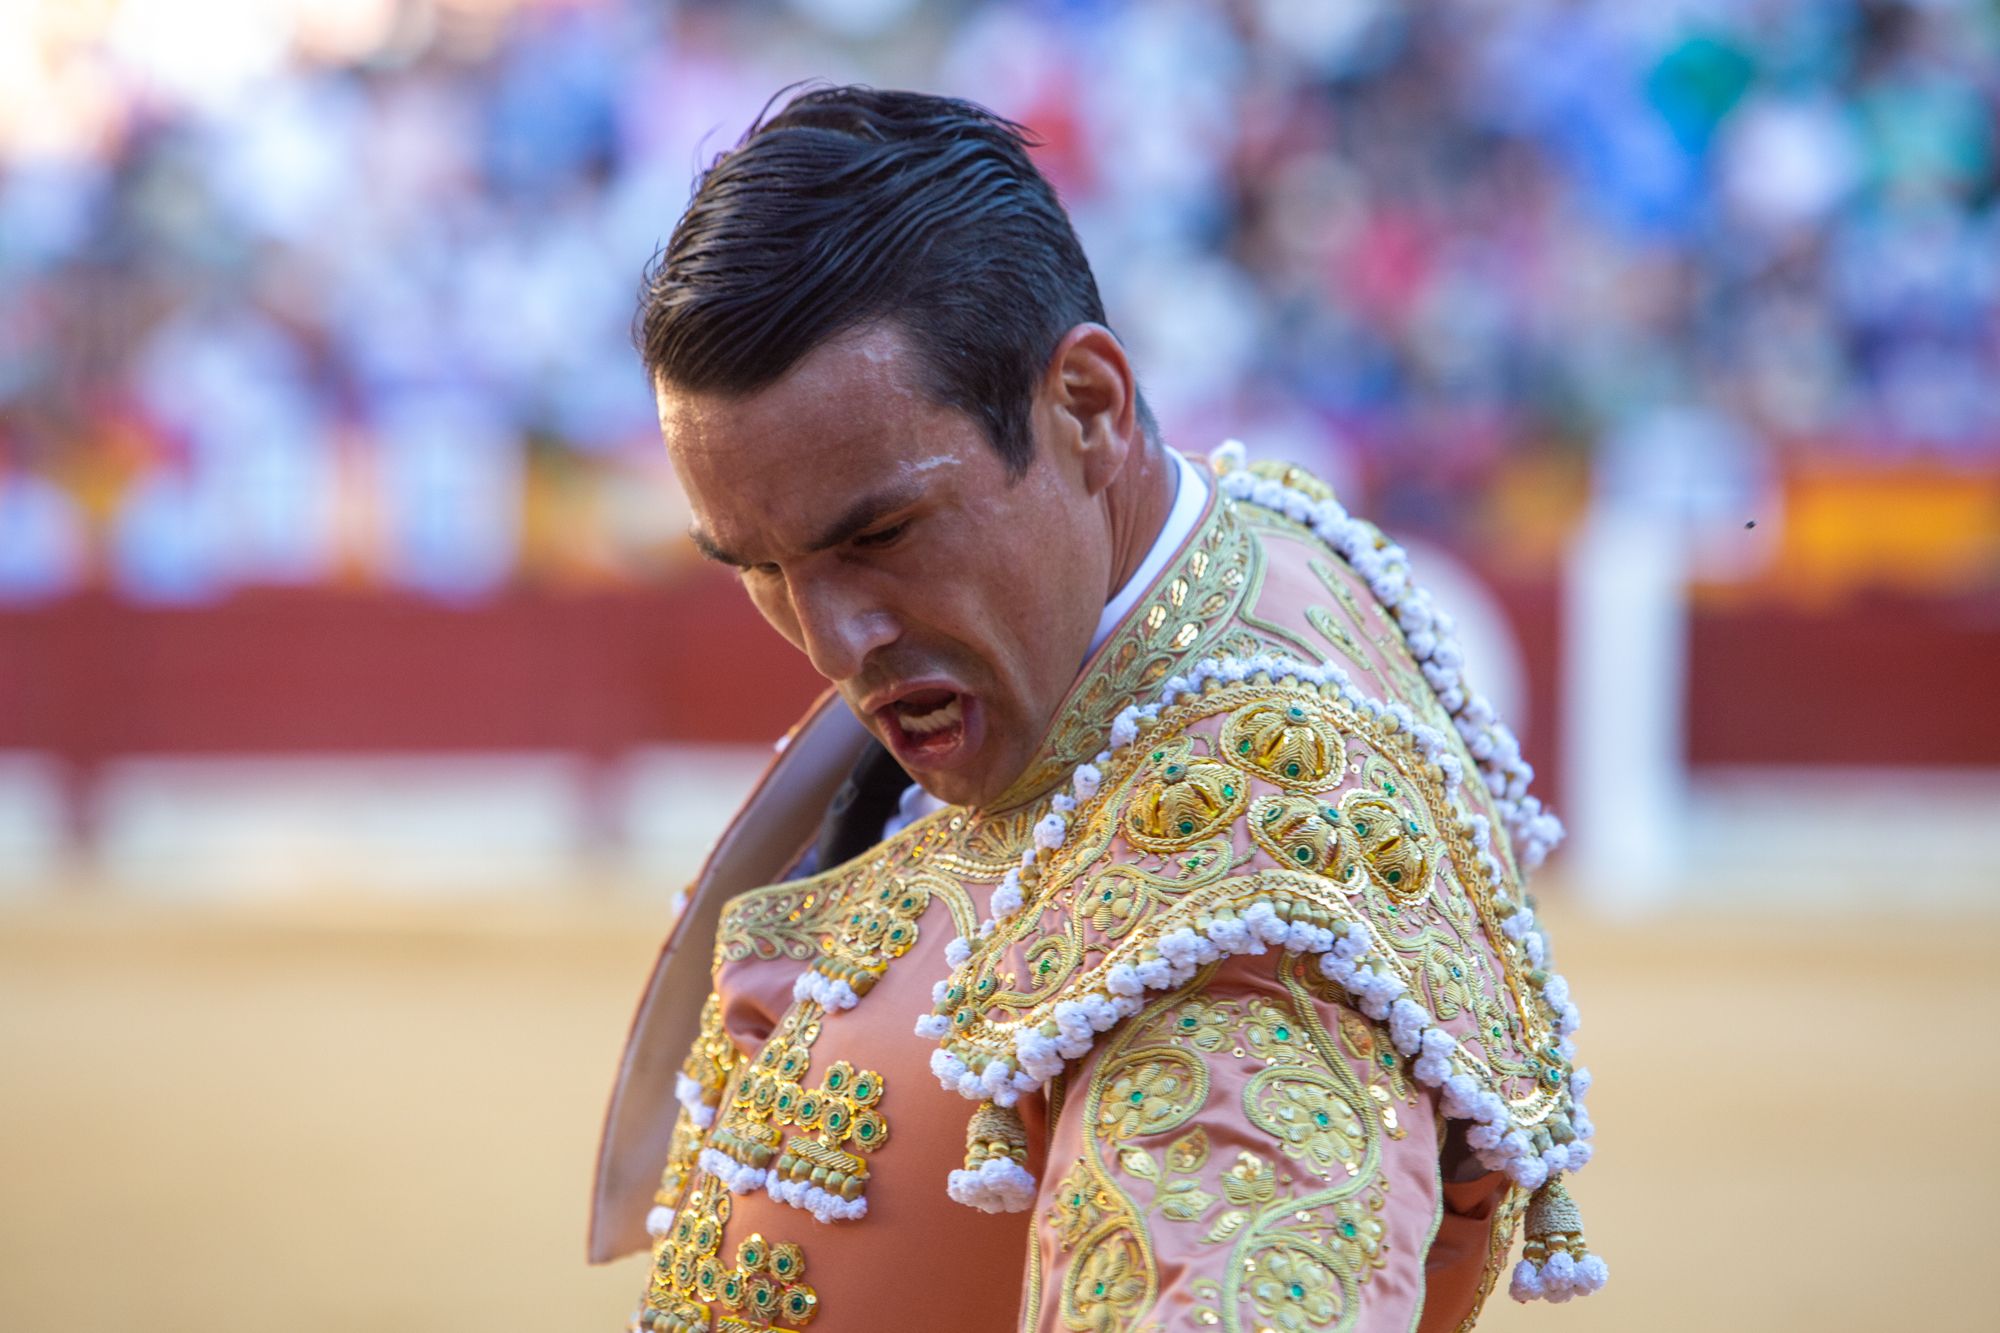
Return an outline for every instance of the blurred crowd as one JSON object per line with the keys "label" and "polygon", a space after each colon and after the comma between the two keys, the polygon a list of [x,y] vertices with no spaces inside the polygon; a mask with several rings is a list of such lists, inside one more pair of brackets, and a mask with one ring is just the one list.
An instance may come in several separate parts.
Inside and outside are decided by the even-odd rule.
{"label": "blurred crowd", "polygon": [[1754,477],[1799,455],[1929,459],[1987,474],[2000,468],[2000,11],[1983,0],[1422,0],[1151,0],[797,0],[750,3],[369,3],[370,26],[260,28],[275,59],[227,62],[244,4],[180,4],[182,67],[136,53],[116,0],[101,0],[104,27],[41,36],[46,117],[14,115],[0,155],[0,601],[27,602],[91,585],[174,604],[257,584],[392,585],[468,599],[521,580],[562,584],[649,578],[676,558],[681,520],[629,334],[639,272],[674,224],[698,165],[734,140],[774,90],[805,77],[923,87],[972,97],[1034,128],[1170,439],[1195,452],[1230,434],[1319,462],[1375,516],[1471,542],[1551,540],[1606,456],[1675,454],[1684,471]]}

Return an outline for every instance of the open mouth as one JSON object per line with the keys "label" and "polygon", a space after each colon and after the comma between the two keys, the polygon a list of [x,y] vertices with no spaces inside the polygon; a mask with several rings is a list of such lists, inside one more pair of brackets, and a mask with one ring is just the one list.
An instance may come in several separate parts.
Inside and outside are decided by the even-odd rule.
{"label": "open mouth", "polygon": [[913,767],[938,767],[966,750],[969,698],[954,690],[934,687],[915,690],[879,710],[898,758]]}

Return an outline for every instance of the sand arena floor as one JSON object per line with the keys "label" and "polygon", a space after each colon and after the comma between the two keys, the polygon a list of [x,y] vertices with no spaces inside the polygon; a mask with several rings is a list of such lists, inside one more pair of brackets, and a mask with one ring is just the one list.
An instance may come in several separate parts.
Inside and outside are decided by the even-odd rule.
{"label": "sand arena floor", "polygon": [[[619,1328],[641,1281],[642,1260],[591,1270],[581,1260],[585,1194],[602,1100],[636,991],[656,945],[660,907],[579,895],[567,902],[422,909],[338,902],[253,912],[136,907],[79,899],[0,913],[0,1328],[11,1333],[265,1333],[424,1333],[451,1328],[566,1333]],[[1614,1286],[1584,1303],[1522,1309],[1496,1298],[1482,1330],[1982,1330],[1994,1327],[1988,1205],[2000,1183],[2000,1153],[1991,1140],[2000,1067],[1986,1024],[1999,994],[2000,916],[1936,918],[1918,927],[1709,917],[1616,927],[1579,920],[1558,903],[1546,913],[1582,1005],[1601,1151],[1576,1190]]]}

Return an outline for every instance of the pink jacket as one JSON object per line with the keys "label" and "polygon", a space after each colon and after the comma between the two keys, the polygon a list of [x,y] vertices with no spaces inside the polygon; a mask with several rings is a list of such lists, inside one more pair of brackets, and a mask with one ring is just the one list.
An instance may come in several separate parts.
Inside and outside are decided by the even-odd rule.
{"label": "pink jacket", "polygon": [[1564,1299],[1604,1280],[1560,1180],[1590,1159],[1568,986],[1550,972],[1520,877],[1560,831],[1531,796],[1513,737],[1462,679],[1449,621],[1410,580],[1406,557],[1295,468],[1246,469],[1225,453],[1208,513],[1144,599],[1087,664],[1029,771],[992,810],[939,810],[849,864],[784,883],[861,734],[837,703],[815,708],[712,856],[641,1006],[606,1126],[591,1247],[600,1260],[651,1243],[655,1261],[634,1327],[656,1330],[766,1328],[1458,1328],[1468,1326],[1502,1271],[1524,1214],[1530,1235],[1513,1294]]}

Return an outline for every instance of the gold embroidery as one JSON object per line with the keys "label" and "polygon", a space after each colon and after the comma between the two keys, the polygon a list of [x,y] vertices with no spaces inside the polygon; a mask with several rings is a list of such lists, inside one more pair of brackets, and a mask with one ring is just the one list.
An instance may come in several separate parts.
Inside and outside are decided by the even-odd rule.
{"label": "gold embroidery", "polygon": [[1210,1144],[1206,1129],[1198,1125],[1170,1145],[1167,1151],[1169,1169],[1176,1172],[1191,1174],[1200,1170],[1207,1162],[1210,1150]]}
{"label": "gold embroidery", "polygon": [[[886,971],[890,962],[908,952],[919,935],[918,919],[931,902],[933,877],[914,874],[877,876],[869,874],[860,882],[862,891],[845,897],[833,914],[835,931],[812,964],[815,971],[851,987],[857,996],[865,996]],[[911,861],[921,860],[927,849],[922,841],[908,850]]]}
{"label": "gold embroidery", "polygon": [[[1184,927],[1203,932],[1261,902],[1282,921],[1320,926],[1360,923],[1381,946],[1377,957],[1416,992],[1457,981],[1482,1027],[1460,1047],[1487,1083],[1505,1095],[1515,1122],[1534,1126],[1561,1106],[1566,1067],[1551,1055],[1556,1039],[1543,1005],[1522,1002],[1523,978],[1496,966],[1487,939],[1499,938],[1486,883],[1461,884],[1451,867],[1479,864],[1469,824],[1457,817],[1442,780],[1405,731],[1351,708],[1335,691],[1254,679],[1209,688],[1160,712],[1152,747],[1121,752],[1105,766],[1100,797],[1080,808],[1069,837],[1023,885],[1029,902],[952,974],[939,1012],[953,1023],[943,1045],[972,1068],[1013,1055],[1014,1033],[1025,1024],[1055,1037],[1054,1006],[1066,998],[1107,990],[1113,967],[1143,967],[1159,956],[1154,942]],[[1207,823],[1216,801],[1247,800],[1243,825],[1261,855],[1250,863]],[[1196,845],[1143,844],[1169,829]],[[1446,969],[1433,978],[1425,957],[1435,953]],[[1171,798],[1175,786],[1210,794]],[[1458,1011],[1449,1003],[1434,1009],[1441,1020]]]}
{"label": "gold embroidery", "polygon": [[966,1164],[967,1170],[976,1170],[988,1161],[1007,1159],[1024,1166],[1028,1155],[1028,1135],[1018,1113],[1010,1107],[1001,1107],[990,1101],[981,1104],[968,1122]]}
{"label": "gold embroidery", "polygon": [[[720,1100],[731,1075],[742,1062],[741,1055],[722,1027],[720,997],[712,991],[701,1010],[699,1032],[681,1071],[700,1087],[703,1100],[712,1105]],[[691,1109],[684,1106],[678,1113],[668,1155],[654,1199],[656,1206],[677,1208],[693,1174],[703,1138],[701,1127],[695,1123]]]}
{"label": "gold embroidery", "polygon": [[826,1072],[819,1088],[807,1090],[792,1082],[781,1085],[773,1107],[777,1121],[814,1135],[809,1139],[797,1134],[787,1137],[775,1168],[780,1178],[809,1182],[847,1201],[860,1197],[870,1174],[864,1160],[844,1146],[872,1155],[889,1139],[888,1121],[875,1108],[883,1096],[884,1080],[872,1070],[855,1071],[850,1063],[841,1059]]}
{"label": "gold embroidery", "polygon": [[[1084,802],[1063,846],[1022,881],[1028,904],[948,980],[949,1048],[976,1069],[994,1057],[1013,1058],[1015,1030],[1027,1023],[1054,1037],[1053,1006],[1104,987],[1111,967],[1155,960],[1154,941],[1183,926],[1201,931],[1262,901],[1287,922],[1366,924],[1386,964],[1417,992],[1444,991],[1485,1026],[1461,1041],[1474,1070],[1508,1099],[1511,1119],[1531,1126],[1556,1108],[1562,1070],[1547,1058],[1554,1036],[1516,969],[1484,944],[1501,936],[1461,811],[1404,736],[1326,694],[1252,679],[1165,707],[1149,731],[1185,746],[1175,754],[1191,772],[1172,785],[1136,747],[1104,766],[1101,799]],[[1296,526],[1219,498],[1194,540],[1077,682],[1041,752],[992,816],[951,816],[955,835],[900,843],[898,871],[949,883],[957,933],[976,935],[962,882],[991,883],[1015,863],[1046,803],[1027,803],[1103,749],[1110,718],[1126,704],[1150,702],[1165,676],[1213,653],[1312,652],[1304,623],[1285,627],[1257,617],[1270,533],[1301,542]],[[1144,1217],[1185,1220],[1235,1255],[1297,1253],[1337,1274],[1353,1267],[1326,1229],[1336,1224],[1341,1199],[1367,1200],[1380,1144],[1409,1085],[1378,1027],[1365,1032],[1379,1063],[1348,1091],[1367,1141],[1356,1176],[1335,1172],[1321,1194],[1289,1198],[1293,1178],[1251,1154],[1206,1187],[1184,1188],[1172,1153],[1137,1141],[1180,1125],[1162,1111],[1159,1123],[1104,1110],[1105,1124],[1124,1132],[1106,1165],[1095,1148],[1105,1083],[1094,1077],[1085,1110],[1087,1157],[1078,1166],[1096,1221],[1075,1231],[1071,1278],[1086,1257],[1102,1272],[1140,1277],[1141,1292],[1127,1301],[1129,1281],[1062,1295],[1063,1317],[1075,1327],[1123,1327],[1149,1304],[1152,1274]],[[812,917],[823,922],[818,970],[864,994],[896,955],[892,903],[876,901],[869,928],[833,913],[829,891],[862,899],[896,879],[885,869],[875,876],[819,877],[795,888],[824,895],[808,909],[763,902],[738,920],[749,952],[800,947],[768,922],[803,931]],[[1154,1029],[1149,1051],[1124,1041],[1100,1054],[1108,1072],[1115,1055],[1132,1056],[1123,1072],[1136,1075],[1166,1041],[1182,1052],[1252,1052],[1271,1069],[1313,1068],[1361,1045],[1343,1019],[1338,1042],[1300,1010],[1294,1033],[1313,1032],[1302,1050],[1288,1044],[1254,1007],[1188,1009],[1192,1031]],[[1223,801],[1248,809],[1254,785],[1340,814],[1319,846],[1354,878],[1339,882],[1277,856],[1274,870],[1224,815],[1203,831]],[[1322,577],[1382,665],[1368,669],[1469,759],[1405,654],[1396,626],[1340,566]],[[1364,847],[1340,801],[1364,790],[1421,829]],[[1252,1308],[1238,1264],[1213,1299],[1232,1325]],[[1292,1234],[1301,1205],[1324,1195],[1328,1202],[1307,1206],[1321,1232]],[[1219,733],[1233,723],[1246,730],[1251,752],[1234,751]],[[1491,816],[1483,791],[1467,783],[1467,805]],[[1376,803],[1363,812],[1373,835],[1390,808]],[[1393,795],[1378,784],[1376,763],[1400,779]],[[1111,1176],[1116,1171],[1146,1200],[1143,1210]],[[1322,981],[1312,968],[1293,994]],[[1509,861],[1504,836],[1494,838],[1494,852]],[[1255,729],[1244,712],[1266,708]],[[1342,1316],[1356,1307],[1342,1287]]]}
{"label": "gold embroidery", "polygon": [[1228,1045],[1233,1018],[1232,1007],[1197,997],[1185,1001],[1169,1016],[1172,1035],[1203,1051],[1215,1052]]}
{"label": "gold embroidery", "polygon": [[[1335,618],[1331,612],[1320,606],[1308,606],[1304,613],[1308,623],[1355,667],[1366,673],[1379,676],[1378,668],[1352,632]],[[1314,568],[1323,568],[1323,562],[1314,561]]]}
{"label": "gold embroidery", "polygon": [[[1435,859],[1424,828],[1409,805],[1367,789],[1355,789],[1343,795],[1338,812],[1352,834],[1358,858],[1391,899],[1402,907],[1424,898],[1430,887],[1430,871]],[[1394,781],[1386,781],[1388,794],[1398,790]]]}
{"label": "gold embroidery", "polygon": [[[720,999],[712,994],[684,1071],[721,1110],[706,1137],[683,1111],[658,1201],[679,1206],[672,1228],[657,1248],[643,1327],[665,1333],[711,1329],[725,1330],[798,1329],[816,1316],[818,1296],[802,1279],[806,1260],[797,1245],[745,1238],[730,1264],[719,1251],[731,1204],[725,1186],[696,1165],[705,1146],[746,1167],[771,1170],[773,1181],[805,1183],[849,1203],[863,1198],[869,1174],[865,1159],[888,1141],[891,1127],[882,1110],[886,1089],[880,1073],[837,1060],[810,1086],[811,1052],[825,1021],[822,1006],[812,999],[795,1001],[754,1059],[745,1059],[722,1030]],[[942,850],[965,836],[966,820],[941,812],[913,826],[872,856],[795,884],[740,895],[726,908],[719,962],[798,955],[796,945],[806,941],[815,971],[846,982],[861,996],[917,941],[917,921],[936,896],[945,898],[957,929],[970,931],[974,917],[964,885],[943,870]]]}
{"label": "gold embroidery", "polygon": [[[1196,1244],[1227,1246],[1220,1279],[1195,1279],[1195,1322],[1235,1328],[1354,1328],[1362,1284],[1386,1263],[1385,1195],[1374,1109],[1321,1018],[1301,974],[1308,962],[1289,954],[1280,967],[1286,998],[1211,999],[1204,994],[1218,968],[1206,967],[1188,986],[1155,1002],[1115,1034],[1088,1086],[1086,1152],[1063,1179],[1047,1217],[1059,1244],[1076,1252],[1065,1283],[1063,1313],[1068,1327],[1104,1331],[1135,1329],[1150,1308],[1153,1271],[1132,1266],[1152,1258],[1147,1220],[1201,1227]],[[1200,1176],[1211,1160],[1210,1131],[1197,1124],[1159,1150],[1142,1141],[1176,1128],[1186,1117],[1165,1116],[1156,1129],[1134,1121],[1133,1093],[1190,1065],[1207,1068],[1195,1051],[1223,1051],[1264,1065],[1243,1088],[1242,1113],[1278,1150],[1307,1169],[1297,1186],[1266,1155],[1240,1148],[1210,1186]],[[1198,1097],[1183,1089],[1174,1098],[1199,1108],[1209,1094],[1205,1084]],[[1118,1177],[1134,1182],[1134,1194],[1121,1189]]]}
{"label": "gold embroidery", "polygon": [[677,1206],[695,1167],[702,1140],[702,1132],[685,1106],[678,1113],[666,1163],[654,1199],[656,1205],[672,1209]]}
{"label": "gold embroidery", "polygon": [[1107,1065],[1097,1077],[1109,1087],[1098,1103],[1095,1123],[1098,1134],[1108,1142],[1165,1132],[1184,1122],[1207,1098],[1209,1079],[1205,1063],[1188,1053],[1170,1048],[1153,1048]]}
{"label": "gold embroidery", "polygon": [[723,1029],[720,996],[711,991],[700,1014],[698,1035],[683,1065],[683,1072],[701,1088],[705,1100],[712,1103],[719,1099],[732,1074],[742,1060],[742,1056]]}
{"label": "gold embroidery", "polygon": [[697,1181],[671,1231],[657,1243],[641,1326],[655,1333],[706,1333],[711,1325],[709,1307],[718,1303],[727,1311],[716,1324],[717,1329],[771,1329],[779,1333],[804,1327],[814,1316],[819,1302],[815,1290],[804,1282],[805,1261],[798,1246],[788,1243],[769,1244],[755,1232],[738,1245],[733,1266],[720,1256],[722,1233],[732,1210],[730,1197],[719,1181],[705,1175]]}
{"label": "gold embroidery", "polygon": [[1101,1223],[1111,1210],[1111,1205],[1096,1177],[1085,1162],[1079,1161],[1058,1187],[1051,1213],[1058,1242],[1064,1248],[1071,1248]]}
{"label": "gold embroidery", "polygon": [[1268,1203],[1276,1197],[1276,1169],[1266,1158],[1247,1150],[1241,1150],[1236,1161],[1224,1174],[1222,1185],[1225,1197],[1232,1203],[1245,1206]]}
{"label": "gold embroidery", "polygon": [[751,958],[807,960],[825,945],[828,935],[826,918],[833,899],[820,885],[794,882],[750,890],[734,897],[725,904],[718,926],[714,966]]}
{"label": "gold embroidery", "polygon": [[1249,1265],[1248,1294],[1259,1314],[1272,1325],[1288,1331],[1329,1326],[1345,1302],[1335,1271],[1304,1247],[1273,1246],[1262,1251]]}
{"label": "gold embroidery", "polygon": [[1355,872],[1339,809],[1310,797],[1268,795],[1257,798],[1249,808],[1249,828],[1253,839],[1281,864],[1344,883],[1353,879]]}
{"label": "gold embroidery", "polygon": [[1254,704],[1236,711],[1225,721],[1221,737],[1223,753],[1236,763],[1285,790],[1314,792],[1340,780],[1346,760],[1345,746],[1337,726],[1321,711],[1302,700],[1283,704]]}
{"label": "gold embroidery", "polygon": [[1153,776],[1137,787],[1127,808],[1124,833],[1134,845],[1154,852],[1178,852],[1213,836],[1235,821],[1242,811],[1247,787],[1239,773],[1227,764],[1190,757],[1190,746],[1184,741],[1152,752]]}
{"label": "gold embroidery", "polygon": [[1063,1290],[1063,1315],[1066,1327],[1086,1333],[1106,1333],[1127,1328],[1150,1305],[1157,1279],[1147,1249],[1132,1231],[1113,1224],[1084,1242]]}
{"label": "gold embroidery", "polygon": [[1311,1068],[1275,1066],[1258,1073],[1244,1091],[1244,1105],[1250,1121],[1271,1135],[1283,1152],[1323,1177],[1332,1177],[1338,1167],[1351,1177],[1359,1173],[1365,1136],[1362,1109],[1345,1098],[1342,1081]]}

